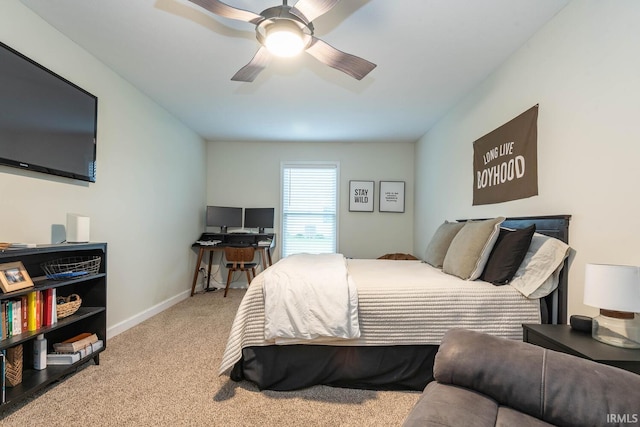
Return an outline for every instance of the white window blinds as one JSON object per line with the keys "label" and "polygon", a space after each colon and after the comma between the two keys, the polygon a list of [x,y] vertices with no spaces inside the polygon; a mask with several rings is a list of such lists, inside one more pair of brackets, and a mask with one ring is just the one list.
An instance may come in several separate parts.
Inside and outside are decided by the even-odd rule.
{"label": "white window blinds", "polygon": [[284,164],[282,168],[282,218],[283,222],[282,233],[282,257],[297,253],[335,253],[337,249],[337,196],[338,164],[302,164],[290,165]]}

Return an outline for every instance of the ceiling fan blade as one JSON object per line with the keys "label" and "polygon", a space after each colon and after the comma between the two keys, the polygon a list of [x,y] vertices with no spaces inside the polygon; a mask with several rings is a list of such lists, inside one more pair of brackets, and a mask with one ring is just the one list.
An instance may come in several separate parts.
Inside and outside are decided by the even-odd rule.
{"label": "ceiling fan blade", "polygon": [[230,6],[218,0],[188,0],[217,15],[228,18],[248,22],[255,24],[264,19],[262,16],[252,12]]}
{"label": "ceiling fan blade", "polygon": [[233,81],[249,82],[253,82],[260,72],[268,65],[270,57],[268,50],[263,46],[256,53],[250,62],[239,70],[231,79]]}
{"label": "ceiling fan blade", "polygon": [[299,0],[290,11],[290,12],[309,23],[325,13],[335,6],[340,0]]}
{"label": "ceiling fan blade", "polygon": [[376,65],[364,59],[341,51],[335,48],[315,37],[312,37],[312,42],[306,51],[320,61],[353,77],[359,81],[363,78],[376,67]]}

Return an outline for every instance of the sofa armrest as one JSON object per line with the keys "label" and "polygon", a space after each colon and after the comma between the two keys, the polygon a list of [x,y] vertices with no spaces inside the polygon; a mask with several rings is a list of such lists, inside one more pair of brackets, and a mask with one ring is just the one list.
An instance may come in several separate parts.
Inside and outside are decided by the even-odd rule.
{"label": "sofa armrest", "polygon": [[493,427],[498,416],[498,406],[495,401],[477,392],[460,387],[431,382],[427,386],[414,406],[404,421],[403,427],[446,426],[460,426]]}

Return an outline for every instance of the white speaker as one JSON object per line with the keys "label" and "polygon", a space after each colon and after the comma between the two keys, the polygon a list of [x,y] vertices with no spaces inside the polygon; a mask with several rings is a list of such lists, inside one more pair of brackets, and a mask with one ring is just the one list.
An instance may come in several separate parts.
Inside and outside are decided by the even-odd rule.
{"label": "white speaker", "polygon": [[69,243],[85,243],[90,241],[90,218],[79,214],[67,213],[66,241]]}

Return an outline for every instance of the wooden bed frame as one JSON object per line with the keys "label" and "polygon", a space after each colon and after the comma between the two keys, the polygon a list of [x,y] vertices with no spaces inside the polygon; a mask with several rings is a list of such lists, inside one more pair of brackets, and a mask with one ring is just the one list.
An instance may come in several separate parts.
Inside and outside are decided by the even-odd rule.
{"label": "wooden bed frame", "polygon": [[[233,381],[249,380],[262,389],[278,390],[282,391],[299,389],[321,384],[340,387],[382,390],[423,390],[427,383],[433,379],[433,364],[438,345],[363,346],[281,345],[248,347],[243,349],[241,360],[235,364],[230,375]],[[554,237],[567,243],[569,236],[568,231],[570,215],[556,215],[554,216],[524,217],[508,218],[501,226],[509,228],[523,228],[535,224],[536,232]],[[546,307],[542,314],[543,323],[566,324],[568,273],[568,260],[565,265],[560,276],[558,287],[553,293],[541,300],[541,310]]]}

